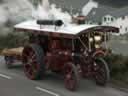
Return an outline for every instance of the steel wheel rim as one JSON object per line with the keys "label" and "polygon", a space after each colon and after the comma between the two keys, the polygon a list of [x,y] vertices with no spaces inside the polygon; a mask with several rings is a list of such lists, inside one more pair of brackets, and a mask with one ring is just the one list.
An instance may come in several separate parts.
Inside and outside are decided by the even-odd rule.
{"label": "steel wheel rim", "polygon": [[38,67],[37,64],[38,66],[37,61],[36,55],[34,51],[31,47],[28,47],[28,49],[27,47],[23,53],[23,68],[26,75],[29,79],[33,79],[35,75],[37,72]]}

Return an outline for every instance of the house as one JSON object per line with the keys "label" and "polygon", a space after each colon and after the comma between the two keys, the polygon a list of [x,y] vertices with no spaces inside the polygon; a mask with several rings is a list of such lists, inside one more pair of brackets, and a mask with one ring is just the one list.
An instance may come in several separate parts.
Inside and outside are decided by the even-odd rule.
{"label": "house", "polygon": [[121,34],[127,33],[128,31],[128,7],[124,7],[124,8],[117,9],[119,10],[112,11],[108,13],[102,17],[102,25],[109,25],[117,27],[121,28],[120,29]]}
{"label": "house", "polygon": [[98,8],[93,8],[86,17],[86,22],[84,23],[89,24],[96,24],[101,25],[102,23],[102,17],[104,16],[111,11],[113,11],[117,9],[115,8],[114,8],[102,5],[99,4]]}
{"label": "house", "polygon": [[114,8],[102,5],[98,5],[100,6],[97,8],[93,8],[86,17],[86,24],[92,24],[107,25],[114,26],[119,28],[120,30],[120,34],[123,34],[128,33],[128,7],[120,8]]}

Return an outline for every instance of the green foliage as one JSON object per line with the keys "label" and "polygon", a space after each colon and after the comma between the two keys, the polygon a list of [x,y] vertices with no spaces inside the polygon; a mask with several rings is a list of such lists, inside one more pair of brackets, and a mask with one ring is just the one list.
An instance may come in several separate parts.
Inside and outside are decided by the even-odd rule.
{"label": "green foliage", "polygon": [[25,35],[22,33],[17,33],[11,32],[5,35],[0,35],[0,49],[9,48],[13,48],[17,47],[22,46],[26,43],[27,39],[27,35]]}
{"label": "green foliage", "polygon": [[111,74],[112,79],[119,80],[121,80],[125,82],[128,82],[128,77],[127,79],[128,75],[128,56],[119,55],[113,54],[109,54],[109,55],[105,57],[106,61],[107,61],[110,68]]}

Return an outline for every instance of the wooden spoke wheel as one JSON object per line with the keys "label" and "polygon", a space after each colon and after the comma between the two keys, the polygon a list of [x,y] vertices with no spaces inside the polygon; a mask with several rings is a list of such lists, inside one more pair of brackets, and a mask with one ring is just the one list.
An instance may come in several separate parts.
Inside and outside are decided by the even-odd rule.
{"label": "wooden spoke wheel", "polygon": [[78,82],[79,78],[78,71],[75,65],[71,63],[67,63],[66,65],[65,63],[64,70],[64,81],[65,87],[69,90],[73,91],[74,90],[78,87]]}
{"label": "wooden spoke wheel", "polygon": [[32,45],[27,46],[24,48],[22,56],[23,66],[24,71],[27,77],[32,80],[40,79],[42,75],[42,73],[43,75],[45,71],[44,68],[43,59],[44,55],[43,50],[39,45],[35,44],[30,44]]}
{"label": "wooden spoke wheel", "polygon": [[100,58],[96,58],[98,59],[95,59],[94,64],[94,68],[95,74],[94,75],[96,84],[101,86],[105,86],[108,81],[109,81],[110,77],[110,73],[108,65],[104,60],[105,59]]}

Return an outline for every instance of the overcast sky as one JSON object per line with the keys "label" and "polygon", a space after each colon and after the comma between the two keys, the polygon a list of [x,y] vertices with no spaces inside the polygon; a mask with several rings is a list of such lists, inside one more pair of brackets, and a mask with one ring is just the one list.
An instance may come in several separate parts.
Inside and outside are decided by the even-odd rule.
{"label": "overcast sky", "polygon": [[[66,3],[64,4],[68,7],[74,6],[73,7],[77,8],[81,8],[89,1],[87,0],[48,0],[51,2],[55,2],[56,4],[62,6],[60,5]],[[98,2],[99,2],[99,3],[107,6],[116,7],[123,7],[128,6],[128,0],[93,0]]]}
{"label": "overcast sky", "polygon": [[114,7],[123,7],[128,6],[128,0],[94,0],[99,2],[100,2],[100,3]]}

